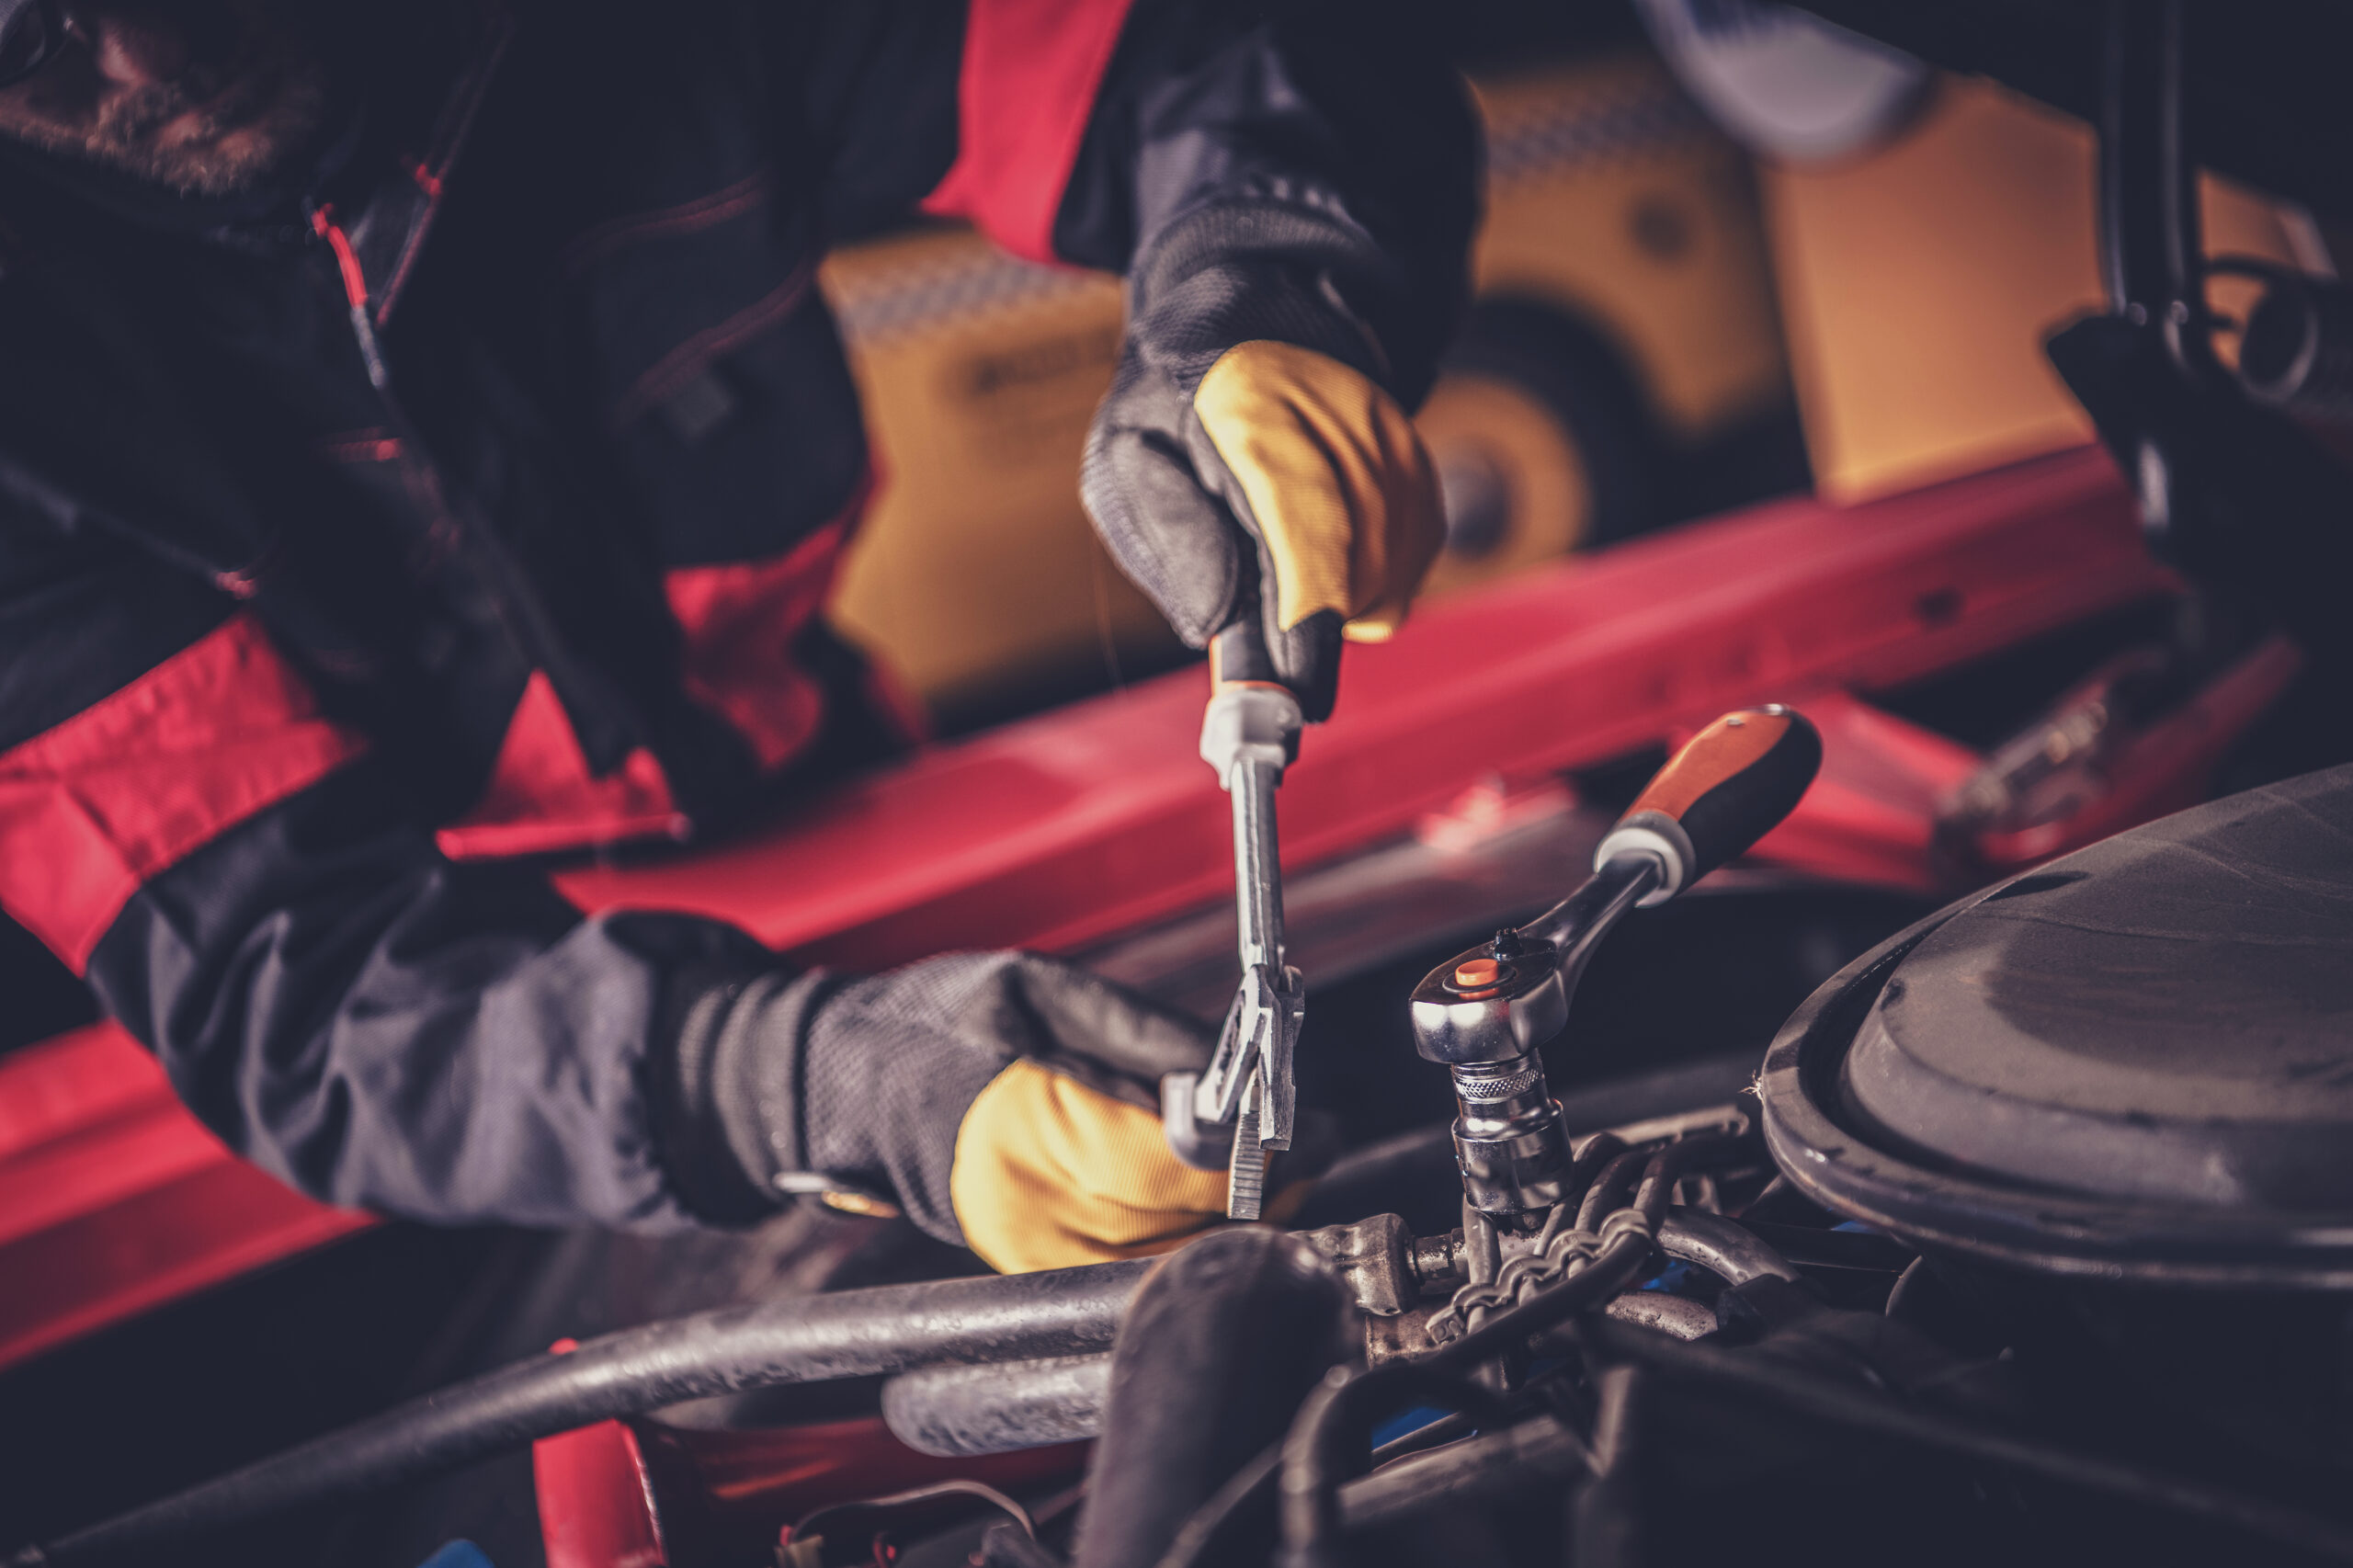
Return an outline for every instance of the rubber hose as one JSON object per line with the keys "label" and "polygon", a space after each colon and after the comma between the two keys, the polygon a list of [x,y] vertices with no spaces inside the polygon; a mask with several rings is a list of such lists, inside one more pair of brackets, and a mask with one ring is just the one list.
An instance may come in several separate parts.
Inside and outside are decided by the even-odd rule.
{"label": "rubber hose", "polygon": [[1370,1429],[1380,1416],[1415,1401],[1442,1405],[1472,1415],[1483,1426],[1508,1425],[1509,1416],[1502,1399],[1463,1375],[1423,1362],[1403,1361],[1367,1369],[1334,1368],[1302,1404],[1284,1441],[1279,1502],[1283,1543],[1281,1568],[1336,1568],[1342,1561],[1340,1485],[1369,1469]]}
{"label": "rubber hose", "polygon": [[1108,1390],[1074,1551],[1074,1568],[1151,1568],[1197,1509],[1283,1431],[1324,1369],[1347,1354],[1353,1303],[1321,1256],[1298,1237],[1257,1226],[1212,1233],[1166,1258],[1138,1292],[1113,1352]]}
{"label": "rubber hose", "polygon": [[442,1390],[195,1487],[14,1555],[13,1568],[156,1559],[161,1549],[196,1535],[417,1480],[557,1432],[701,1397],[762,1387],[892,1373],[921,1366],[1086,1354],[1110,1346],[1122,1313],[1151,1264],[1141,1260],[1025,1275],[926,1281],[721,1309],[627,1330]]}
{"label": "rubber hose", "polygon": [[2353,1562],[2353,1528],[2336,1518],[2128,1460],[2068,1448],[2060,1442],[1902,1404],[1888,1394],[1824,1379],[1813,1372],[1702,1343],[1688,1343],[1602,1318],[1584,1323],[1558,1346],[1652,1368],[1662,1381],[1755,1406],[1776,1408],[1836,1427],[1866,1433],[1975,1461],[2010,1468],[2097,1494],[2254,1534],[2297,1551],[2340,1562]]}
{"label": "rubber hose", "polygon": [[894,1437],[918,1452],[942,1457],[973,1457],[1098,1437],[1109,1368],[1107,1355],[917,1369],[890,1379],[881,1391],[883,1419]]}

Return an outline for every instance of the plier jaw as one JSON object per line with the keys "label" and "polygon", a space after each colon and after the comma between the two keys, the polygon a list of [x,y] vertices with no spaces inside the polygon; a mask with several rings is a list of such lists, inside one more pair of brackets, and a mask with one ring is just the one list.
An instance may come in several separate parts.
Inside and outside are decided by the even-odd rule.
{"label": "plier jaw", "polygon": [[1163,1119],[1172,1148],[1189,1164],[1203,1168],[1227,1167],[1230,1176],[1228,1217],[1239,1220],[1257,1220],[1262,1212],[1267,1154],[1291,1147],[1296,1106],[1292,1059],[1305,1012],[1303,984],[1297,970],[1285,967],[1278,977],[1264,964],[1247,970],[1226,1017],[1216,1051],[1201,1074],[1172,1074],[1163,1084]]}

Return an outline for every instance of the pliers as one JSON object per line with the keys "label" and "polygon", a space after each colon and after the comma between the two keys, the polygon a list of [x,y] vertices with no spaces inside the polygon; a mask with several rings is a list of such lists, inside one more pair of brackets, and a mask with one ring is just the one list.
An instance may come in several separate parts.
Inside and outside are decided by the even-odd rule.
{"label": "pliers", "polygon": [[1211,1169],[1228,1135],[1229,1218],[1256,1221],[1262,1212],[1267,1153],[1290,1147],[1295,1112],[1294,1049],[1306,1012],[1302,976],[1286,960],[1275,792],[1296,753],[1304,716],[1297,698],[1277,677],[1256,612],[1217,635],[1211,647],[1211,694],[1205,713],[1199,750],[1232,800],[1241,979],[1213,1055],[1203,1073],[1169,1075],[1162,1085],[1163,1119],[1172,1148],[1189,1163]]}

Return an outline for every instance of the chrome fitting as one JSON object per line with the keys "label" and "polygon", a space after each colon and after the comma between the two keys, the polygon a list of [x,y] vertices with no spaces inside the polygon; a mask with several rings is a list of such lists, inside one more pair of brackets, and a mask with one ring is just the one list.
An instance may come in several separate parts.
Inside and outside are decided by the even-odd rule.
{"label": "chrome fitting", "polygon": [[1572,1158],[1563,1119],[1550,1093],[1540,1057],[1533,1053],[1500,1062],[1456,1064],[1450,1068],[1460,1113],[1452,1131],[1465,1195],[1476,1210],[1507,1224],[1518,1224],[1522,1215],[1540,1215],[1563,1200],[1563,1180]]}
{"label": "chrome fitting", "polygon": [[1304,715],[1295,697],[1279,685],[1255,683],[1236,683],[1218,687],[1205,710],[1199,754],[1212,768],[1222,786],[1231,791],[1236,765],[1247,763],[1269,768],[1277,781],[1296,755]]}

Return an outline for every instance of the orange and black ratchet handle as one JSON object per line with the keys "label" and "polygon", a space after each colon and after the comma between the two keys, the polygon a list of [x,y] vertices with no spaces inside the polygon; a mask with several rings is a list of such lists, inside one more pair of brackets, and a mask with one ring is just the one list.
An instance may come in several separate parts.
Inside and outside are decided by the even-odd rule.
{"label": "orange and black ratchet handle", "polygon": [[1788,707],[1771,705],[1730,712],[1708,724],[1673,756],[1598,845],[1594,862],[1597,871],[1620,857],[1642,853],[1658,861],[1662,872],[1658,883],[1640,901],[1644,907],[1666,902],[1715,869],[1749,849],[1794,809],[1819,770],[1822,756],[1821,736],[1811,722]]}
{"label": "orange and black ratchet handle", "polygon": [[1457,1067],[1517,1062],[1561,1032],[1579,977],[1604,937],[1632,909],[1673,899],[1710,871],[1751,847],[1792,811],[1817,773],[1822,753],[1819,734],[1804,718],[1785,707],[1738,710],[1709,723],[1671,758],[1596,847],[1593,875],[1553,909],[1429,971],[1410,1001],[1417,1049],[1425,1058]]}

